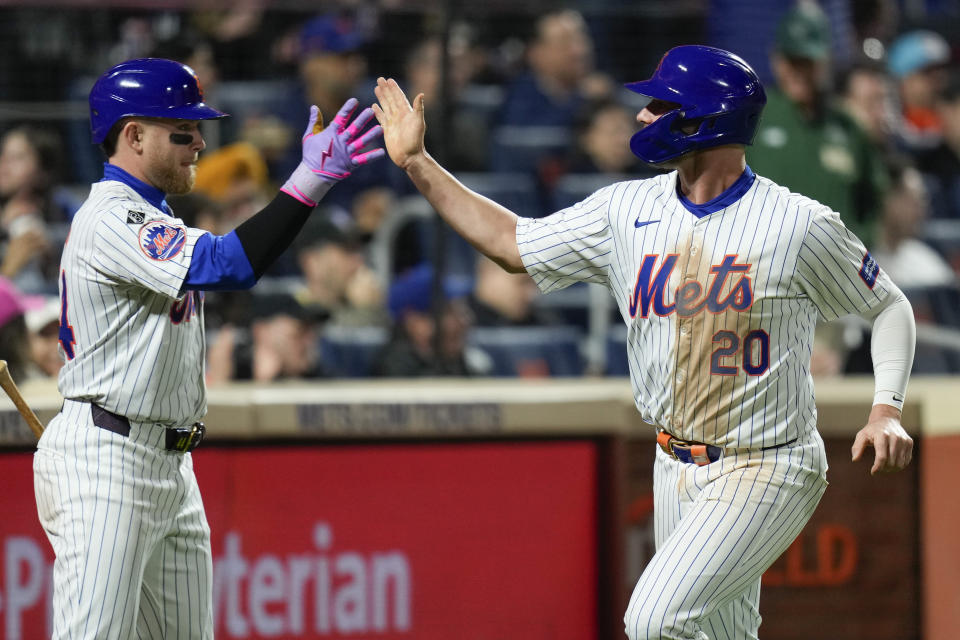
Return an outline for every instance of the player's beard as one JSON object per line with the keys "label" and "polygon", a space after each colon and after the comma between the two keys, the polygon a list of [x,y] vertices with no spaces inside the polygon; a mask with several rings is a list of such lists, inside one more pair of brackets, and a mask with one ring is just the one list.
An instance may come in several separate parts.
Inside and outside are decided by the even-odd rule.
{"label": "player's beard", "polygon": [[165,164],[156,168],[154,175],[149,176],[151,183],[166,194],[179,195],[189,193],[195,184],[196,164],[191,164],[187,170],[180,164],[175,165]]}

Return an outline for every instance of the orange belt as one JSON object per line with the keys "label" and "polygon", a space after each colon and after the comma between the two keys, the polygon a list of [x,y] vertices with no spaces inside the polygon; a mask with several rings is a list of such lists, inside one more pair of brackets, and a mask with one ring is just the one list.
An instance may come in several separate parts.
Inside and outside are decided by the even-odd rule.
{"label": "orange belt", "polygon": [[657,443],[665,453],[682,462],[699,466],[704,466],[717,461],[722,456],[722,448],[702,443],[684,441],[676,438],[669,433],[661,429],[657,435]]}

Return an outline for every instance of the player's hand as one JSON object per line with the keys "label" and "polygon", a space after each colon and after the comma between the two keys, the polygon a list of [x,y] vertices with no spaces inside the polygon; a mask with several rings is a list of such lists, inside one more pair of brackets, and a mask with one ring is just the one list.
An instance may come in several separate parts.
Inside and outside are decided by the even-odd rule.
{"label": "player's hand", "polygon": [[302,139],[303,161],[313,172],[323,179],[334,182],[338,181],[346,177],[359,166],[367,163],[384,155],[384,149],[378,148],[365,152],[361,151],[382,134],[382,128],[378,125],[372,127],[364,133],[360,133],[373,118],[373,112],[369,107],[365,109],[350,123],[350,119],[358,104],[357,98],[350,98],[342,107],[328,127],[324,128],[322,119],[317,106],[311,106],[309,120]]}
{"label": "player's hand", "polygon": [[867,423],[857,434],[852,449],[852,461],[860,460],[868,446],[875,450],[874,463],[870,471],[871,475],[884,472],[894,472],[904,469],[912,459],[913,441],[900,424],[900,411],[892,406],[879,404],[873,407]]}
{"label": "player's hand", "polygon": [[33,258],[49,249],[49,243],[45,234],[38,230],[29,230],[10,240],[6,252],[0,265],[0,275],[11,278],[17,275]]}
{"label": "player's hand", "polygon": [[424,97],[422,93],[416,96],[412,107],[404,93],[395,80],[381,78],[377,80],[375,92],[379,102],[372,107],[377,119],[384,130],[384,141],[388,154],[395,164],[404,170],[415,160],[424,153],[425,120],[424,115]]}
{"label": "player's hand", "polygon": [[365,108],[351,123],[351,117],[358,104],[356,98],[351,98],[342,107],[328,127],[324,128],[318,106],[311,106],[309,120],[302,139],[302,162],[280,190],[308,205],[314,206],[332,185],[348,176],[358,167],[385,155],[384,149],[378,148],[364,152],[363,149],[382,134],[381,126],[375,125],[362,134],[363,128],[374,118],[371,108]]}

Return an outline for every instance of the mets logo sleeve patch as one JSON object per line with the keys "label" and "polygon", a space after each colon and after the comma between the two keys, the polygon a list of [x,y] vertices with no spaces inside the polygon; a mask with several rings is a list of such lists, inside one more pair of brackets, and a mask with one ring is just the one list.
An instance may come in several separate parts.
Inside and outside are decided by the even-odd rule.
{"label": "mets logo sleeve patch", "polygon": [[161,261],[167,261],[181,253],[186,243],[187,235],[185,227],[157,222],[152,222],[141,226],[139,233],[139,242],[141,250],[151,259]]}
{"label": "mets logo sleeve patch", "polygon": [[188,271],[196,241],[205,231],[186,227],[180,219],[167,216],[146,220],[141,226],[128,223],[129,207],[122,204],[98,214],[94,242],[94,251],[88,258],[98,271],[108,275],[111,279],[144,287],[171,298],[179,297],[181,287]]}

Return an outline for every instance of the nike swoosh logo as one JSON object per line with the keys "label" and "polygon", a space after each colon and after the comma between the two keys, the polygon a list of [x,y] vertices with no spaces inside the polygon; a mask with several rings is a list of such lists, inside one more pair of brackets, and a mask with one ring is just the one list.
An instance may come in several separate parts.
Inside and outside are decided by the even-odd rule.
{"label": "nike swoosh logo", "polygon": [[646,225],[653,224],[658,222],[661,220],[656,220],[640,221],[638,218],[635,222],[635,227],[638,228],[642,227]]}
{"label": "nike swoosh logo", "polygon": [[897,402],[903,402],[903,397],[896,394],[893,395],[893,400]]}

